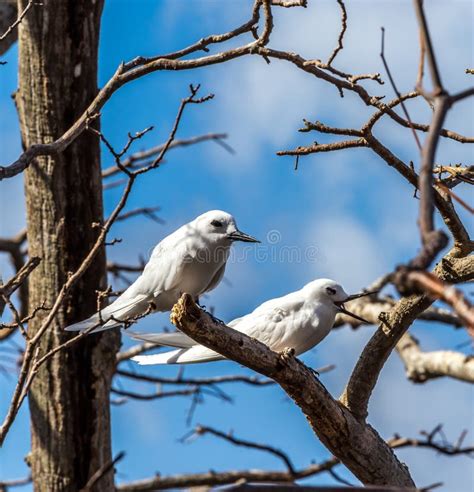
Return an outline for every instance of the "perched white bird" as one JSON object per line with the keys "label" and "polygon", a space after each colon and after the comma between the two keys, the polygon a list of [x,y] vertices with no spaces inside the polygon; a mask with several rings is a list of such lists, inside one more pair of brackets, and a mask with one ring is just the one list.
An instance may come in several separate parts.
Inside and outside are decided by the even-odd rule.
{"label": "perched white bird", "polygon": [[[230,322],[228,326],[262,342],[274,351],[280,352],[286,349],[294,349],[296,355],[306,352],[322,341],[330,332],[338,312],[343,312],[363,322],[369,322],[345,309],[344,303],[372,293],[368,292],[352,295],[348,295],[340,284],[330,279],[318,279],[307,284],[301,290],[264,302],[251,313]],[[129,333],[134,338],[180,349],[153,355],[136,356],[131,359],[142,365],[163,364],[180,364],[213,361],[225,359],[222,355],[204,346],[198,344],[188,336],[180,332],[173,333],[147,334]]]}
{"label": "perched white bird", "polygon": [[196,299],[201,295],[215,288],[223,277],[231,246],[234,241],[253,242],[260,242],[251,236],[240,231],[233,216],[223,211],[214,210],[202,214],[189,223],[184,225],[161,241],[154,249],[150,259],[143,272],[131,286],[111,304],[89,318],[85,320],[66,327],[66,331],[83,331],[97,325],[92,333],[115,327],[150,310],[155,311],[169,311],[183,293],[188,293]]}

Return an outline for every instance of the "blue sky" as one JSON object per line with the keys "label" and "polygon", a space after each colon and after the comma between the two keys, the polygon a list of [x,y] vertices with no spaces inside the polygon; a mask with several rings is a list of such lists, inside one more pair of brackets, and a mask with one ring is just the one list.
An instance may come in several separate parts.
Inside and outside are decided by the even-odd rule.
{"label": "blue sky", "polygon": [[[156,129],[136,144],[135,151],[166,140],[180,102],[190,83],[202,83],[202,93],[214,92],[214,100],[186,111],[178,136],[183,137],[212,132],[227,132],[234,156],[211,142],[169,152],[166,165],[139,179],[126,208],[160,205],[164,226],[141,217],[115,225],[110,235],[124,240],[107,251],[111,260],[134,263],[168,233],[207,209],[221,208],[235,214],[240,228],[262,239],[259,253],[250,249],[242,262],[243,245],[236,245],[235,258],[225,273],[229,283],[223,283],[205,299],[225,321],[247,312],[265,300],[296,289],[316,277],[328,276],[338,280],[350,291],[356,291],[409,257],[419,248],[416,220],[418,204],[409,185],[368,149],[356,149],[304,157],[295,173],[292,158],[275,156],[277,150],[333,139],[329,136],[296,132],[304,118],[336,126],[360,126],[371,112],[350,93],[341,100],[336,89],[282,61],[269,64],[255,56],[189,72],[155,73],[122,88],[103,108],[102,131],[118,148],[126,142],[127,134],[154,124]],[[190,430],[186,423],[189,399],[172,399],[147,403],[133,401],[113,408],[113,452],[127,451],[117,468],[119,482],[161,474],[252,468],[281,468],[281,464],[267,454],[241,450],[207,436],[187,445],[176,440]],[[168,52],[188,45],[207,34],[225,31],[248,19],[251,2],[202,0],[182,1],[113,0],[106,3],[102,23],[99,85],[105,83],[122,60]],[[443,421],[448,437],[455,439],[464,428],[473,427],[473,391],[468,385],[443,379],[416,386],[406,381],[400,361],[394,354],[384,369],[371,401],[369,421],[387,438],[396,432],[410,437]],[[297,467],[330,457],[308,426],[303,415],[278,388],[256,389],[238,385],[225,388],[235,399],[233,406],[209,397],[198,408],[193,422],[233,431],[236,435],[286,449]],[[354,73],[379,72],[386,78],[379,56],[380,26],[386,27],[386,53],[400,91],[413,89],[418,62],[417,31],[410,1],[353,1],[348,6],[349,24],[344,50],[337,56],[335,67]],[[456,92],[474,81],[463,71],[473,64],[473,7],[471,1],[429,2],[428,17],[444,83],[449,90]],[[270,46],[297,52],[308,58],[326,59],[335,44],[339,28],[339,12],[336,2],[310,0],[308,9],[275,9],[275,27]],[[333,332],[319,347],[302,358],[314,368],[332,362],[338,367],[321,378],[333,395],[338,397],[360,352],[373,331],[372,327],[355,331],[345,328]],[[403,450],[397,454],[408,463],[419,486],[444,480],[444,490],[470,491],[473,484],[471,461],[464,457],[449,459],[424,450]],[[5,58],[9,63],[0,69],[1,164],[11,162],[20,152],[18,124],[10,94],[16,89],[16,47]],[[27,474],[23,459],[29,448],[28,412],[25,404],[0,454],[0,479]],[[13,234],[25,224],[20,177],[0,183],[1,236]],[[463,331],[416,321],[412,329],[425,350],[454,349],[468,338]],[[420,163],[412,134],[383,119],[375,134],[401,158]],[[446,127],[467,135],[474,134],[473,98],[450,113]],[[443,140],[436,159],[441,163],[473,162],[472,147]],[[251,373],[230,361],[185,368],[186,376]],[[287,262],[261,258],[270,250],[278,253],[285,247],[315,252],[309,259]],[[170,325],[166,314],[151,316],[140,322],[140,330],[158,330]],[[5,414],[15,379],[1,376],[0,415]],[[425,103],[409,102],[412,119],[428,123],[431,114]],[[106,212],[110,212],[121,194],[118,188],[104,192]],[[364,82],[370,93],[394,97],[391,87]],[[176,375],[176,368],[156,368],[148,370],[149,374]],[[307,481],[312,484],[333,483],[331,476],[321,475]],[[270,245],[271,231],[278,231],[279,241]],[[108,153],[103,151],[103,167],[112,164]],[[472,229],[472,218],[460,210],[466,224]],[[465,199],[471,199],[466,188],[457,188]],[[4,257],[0,259],[6,277],[9,271]],[[134,386],[150,393],[153,387]],[[121,381],[124,388],[133,388],[128,381]]]}

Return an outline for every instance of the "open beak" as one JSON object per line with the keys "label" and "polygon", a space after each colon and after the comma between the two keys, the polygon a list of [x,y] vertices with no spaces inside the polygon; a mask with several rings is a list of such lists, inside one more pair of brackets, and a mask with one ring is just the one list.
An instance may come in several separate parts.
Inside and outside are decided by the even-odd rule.
{"label": "open beak", "polygon": [[254,243],[260,243],[260,241],[253,237],[247,234],[237,230],[228,235],[228,238],[232,240],[233,241],[238,241]]}
{"label": "open beak", "polygon": [[375,294],[378,291],[374,291],[372,292],[365,292],[348,296],[344,301],[340,302],[334,302],[334,303],[339,311],[340,312],[352,317],[357,320],[367,324],[371,324],[370,322],[363,318],[353,313],[352,313],[345,308],[344,303],[347,302],[366,296]]}

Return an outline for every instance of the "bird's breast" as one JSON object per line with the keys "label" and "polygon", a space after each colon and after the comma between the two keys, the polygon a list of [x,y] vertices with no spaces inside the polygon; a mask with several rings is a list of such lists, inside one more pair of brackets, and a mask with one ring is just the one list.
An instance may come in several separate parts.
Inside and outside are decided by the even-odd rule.
{"label": "bird's breast", "polygon": [[183,277],[181,287],[182,291],[195,296],[201,295],[208,287],[218,272],[226,262],[229,256],[229,248],[214,249],[206,248],[202,248],[192,257],[185,262],[183,269]]}

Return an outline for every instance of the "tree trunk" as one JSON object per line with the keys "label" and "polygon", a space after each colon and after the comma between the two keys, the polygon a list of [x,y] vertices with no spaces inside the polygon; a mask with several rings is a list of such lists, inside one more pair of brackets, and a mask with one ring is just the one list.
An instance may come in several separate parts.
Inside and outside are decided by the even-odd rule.
{"label": "tree trunk", "polygon": [[[93,335],[60,352],[40,369],[29,394],[32,436],[32,451],[29,459],[36,491],[79,491],[94,472],[111,460],[109,392],[119,341],[119,333],[108,331],[101,335]],[[56,139],[71,125],[97,93],[97,62],[102,0],[42,0],[43,5],[33,6],[19,26],[19,88],[16,98],[24,146]],[[29,283],[29,311],[44,302],[51,307],[69,272],[75,270],[90,249],[97,235],[97,230],[92,227],[93,222],[102,222],[102,195],[100,171],[100,149],[96,136],[85,133],[58,156],[37,158],[25,173],[29,255],[42,257],[42,263],[31,276]],[[97,289],[104,287],[105,275],[105,255],[103,250],[70,295],[41,341],[41,353],[69,339],[71,335],[63,330],[64,326],[84,318],[96,310]],[[111,471],[95,485],[94,491],[113,491],[113,472]],[[30,333],[35,333],[45,316],[41,311],[29,324]],[[19,0],[19,12],[25,7],[27,0]]]}

